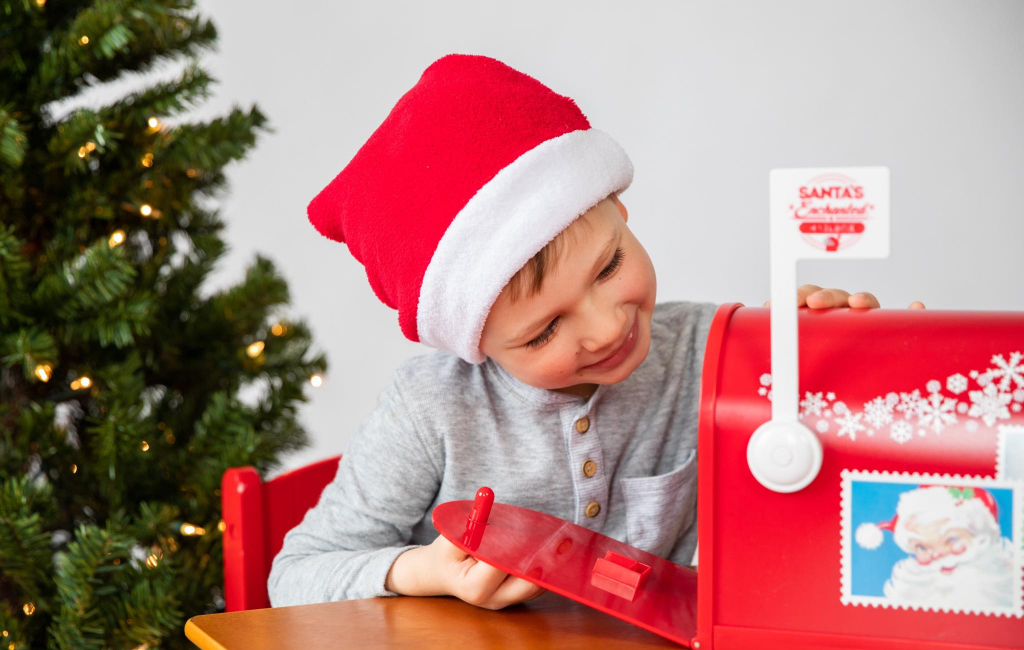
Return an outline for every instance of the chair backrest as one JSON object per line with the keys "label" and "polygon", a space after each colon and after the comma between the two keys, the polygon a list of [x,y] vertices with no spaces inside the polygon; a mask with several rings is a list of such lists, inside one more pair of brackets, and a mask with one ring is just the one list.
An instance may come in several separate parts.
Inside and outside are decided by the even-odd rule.
{"label": "chair backrest", "polygon": [[223,543],[226,612],[270,607],[267,582],[273,559],[282,547],[285,534],[299,523],[307,511],[317,503],[323,490],[335,476],[341,455],[296,469],[264,483],[254,467],[230,468],[222,478],[222,503],[225,526]]}

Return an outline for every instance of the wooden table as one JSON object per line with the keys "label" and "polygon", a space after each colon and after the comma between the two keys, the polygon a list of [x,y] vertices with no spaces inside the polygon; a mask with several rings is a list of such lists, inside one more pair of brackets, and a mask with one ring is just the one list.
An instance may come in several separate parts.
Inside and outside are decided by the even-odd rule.
{"label": "wooden table", "polygon": [[555,594],[546,593],[537,599],[499,611],[480,609],[453,598],[417,598],[405,597],[377,598],[196,616],[186,622],[185,633],[190,640],[204,650],[314,650],[318,648],[414,648],[418,649],[553,648],[563,650],[680,648],[668,640]]}

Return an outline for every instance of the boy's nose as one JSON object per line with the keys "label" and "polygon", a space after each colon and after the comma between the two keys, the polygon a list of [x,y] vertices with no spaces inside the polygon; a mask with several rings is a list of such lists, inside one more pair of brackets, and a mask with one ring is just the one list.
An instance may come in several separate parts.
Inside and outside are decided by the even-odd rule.
{"label": "boy's nose", "polygon": [[583,345],[588,351],[600,354],[603,357],[611,354],[622,340],[624,324],[620,315],[616,314],[607,314],[603,316],[596,318],[588,329],[588,334],[583,341]]}

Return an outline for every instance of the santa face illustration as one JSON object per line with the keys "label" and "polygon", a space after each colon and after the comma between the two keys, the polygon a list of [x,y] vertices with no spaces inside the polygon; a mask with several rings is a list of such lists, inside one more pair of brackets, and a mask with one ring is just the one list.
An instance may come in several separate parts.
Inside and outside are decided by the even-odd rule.
{"label": "santa face illustration", "polygon": [[[895,564],[883,590],[887,598],[903,604],[970,609],[989,606],[1010,606],[1013,598],[1013,554],[1010,540],[1001,536],[995,502],[990,495],[981,489],[934,486],[922,486],[900,495],[896,518],[877,528],[891,530],[897,545],[909,555]],[[872,531],[859,531],[861,539],[868,540],[876,534]]]}
{"label": "santa face illustration", "polygon": [[970,561],[975,557],[977,548],[974,534],[962,527],[951,527],[949,518],[923,523],[918,516],[912,516],[906,525],[910,549],[919,564],[923,566],[933,565],[940,572],[949,574],[962,562]]}

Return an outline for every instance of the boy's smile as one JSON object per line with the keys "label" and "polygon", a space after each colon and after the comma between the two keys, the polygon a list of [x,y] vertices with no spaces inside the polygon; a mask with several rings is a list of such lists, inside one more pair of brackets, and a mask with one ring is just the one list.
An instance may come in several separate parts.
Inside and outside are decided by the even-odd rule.
{"label": "boy's smile", "polygon": [[512,300],[509,284],[505,286],[489,312],[481,337],[480,350],[515,377],[532,386],[589,398],[600,384],[615,384],[627,378],[646,358],[650,345],[650,324],[656,298],[656,276],[650,258],[627,226],[628,213],[617,197],[609,197],[591,208],[568,227],[573,235],[545,275],[539,292]]}

